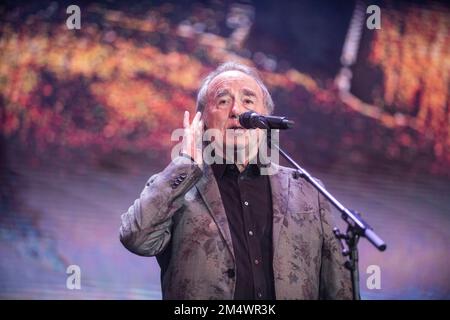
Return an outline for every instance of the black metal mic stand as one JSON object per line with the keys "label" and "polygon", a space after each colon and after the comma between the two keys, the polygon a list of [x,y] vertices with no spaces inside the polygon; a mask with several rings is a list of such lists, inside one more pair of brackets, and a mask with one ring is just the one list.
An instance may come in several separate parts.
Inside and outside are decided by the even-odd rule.
{"label": "black metal mic stand", "polygon": [[342,249],[342,253],[347,259],[345,267],[350,270],[353,289],[353,298],[360,301],[359,275],[358,262],[359,262],[358,249],[357,247],[360,237],[364,237],[380,251],[386,250],[386,244],[361,217],[359,213],[353,210],[349,210],[343,205],[321,185],[304,169],[276,144],[271,144],[271,130],[268,124],[262,121],[260,127],[267,129],[267,139],[269,148],[275,147],[286,160],[297,170],[298,176],[303,178],[308,182],[324,196],[341,214],[342,219],[347,223],[347,228],[346,233],[341,233],[337,226],[333,230],[334,234],[341,244]]}

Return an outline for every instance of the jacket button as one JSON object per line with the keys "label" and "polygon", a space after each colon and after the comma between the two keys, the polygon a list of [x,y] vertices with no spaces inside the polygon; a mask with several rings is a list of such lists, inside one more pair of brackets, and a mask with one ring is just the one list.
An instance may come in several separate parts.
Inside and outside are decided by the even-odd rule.
{"label": "jacket button", "polygon": [[228,269],[226,272],[229,278],[234,278],[235,276],[235,270],[233,269]]}

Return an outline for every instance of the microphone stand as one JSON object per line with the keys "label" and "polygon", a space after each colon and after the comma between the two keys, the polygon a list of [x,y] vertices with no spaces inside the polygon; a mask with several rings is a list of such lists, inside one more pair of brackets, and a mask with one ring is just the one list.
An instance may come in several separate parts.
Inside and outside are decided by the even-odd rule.
{"label": "microphone stand", "polygon": [[341,244],[342,253],[347,259],[344,266],[350,270],[352,282],[354,300],[360,300],[359,275],[359,270],[358,265],[359,259],[357,246],[360,237],[364,237],[380,251],[386,250],[386,244],[361,217],[359,213],[353,210],[349,210],[343,205],[321,185],[304,169],[297,163],[284,151],[276,144],[271,145],[271,129],[268,123],[261,120],[258,128],[265,127],[267,130],[267,140],[270,147],[275,147],[280,153],[296,170],[298,176],[303,178],[313,186],[319,192],[341,213],[341,217],[347,224],[347,230],[343,234],[336,226],[332,231]]}

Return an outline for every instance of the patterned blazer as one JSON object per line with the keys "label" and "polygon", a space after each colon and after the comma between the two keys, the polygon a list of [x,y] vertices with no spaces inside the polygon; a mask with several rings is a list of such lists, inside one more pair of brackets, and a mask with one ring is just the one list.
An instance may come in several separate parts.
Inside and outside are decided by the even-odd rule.
{"label": "patterned blazer", "polygon": [[[163,299],[233,299],[236,280],[232,271],[236,269],[231,235],[229,226],[217,183],[210,167],[206,165],[201,167],[184,157],[177,157],[164,170],[150,178],[140,196],[122,217],[120,232],[120,240],[126,248],[137,255],[146,256],[156,256],[162,269],[161,280]],[[273,209],[273,265],[276,299],[352,299],[352,289],[350,272],[343,267],[344,260],[339,243],[334,237],[330,209],[324,198],[308,183],[295,175],[293,169],[280,166],[276,166],[275,174],[269,176],[271,186]]]}

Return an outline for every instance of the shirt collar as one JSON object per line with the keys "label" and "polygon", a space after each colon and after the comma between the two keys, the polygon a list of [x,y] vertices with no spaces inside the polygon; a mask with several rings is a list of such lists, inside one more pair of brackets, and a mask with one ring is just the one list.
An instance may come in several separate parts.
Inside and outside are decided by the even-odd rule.
{"label": "shirt collar", "polygon": [[248,164],[246,168],[245,168],[243,172],[239,172],[239,170],[235,164],[222,164],[212,163],[211,167],[216,178],[217,179],[221,178],[225,175],[235,175],[244,174],[249,177],[255,177],[260,175],[260,164]]}

